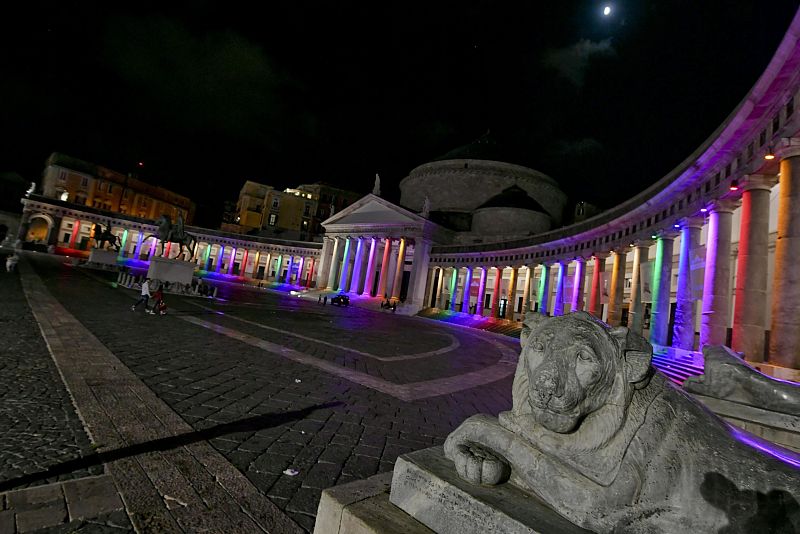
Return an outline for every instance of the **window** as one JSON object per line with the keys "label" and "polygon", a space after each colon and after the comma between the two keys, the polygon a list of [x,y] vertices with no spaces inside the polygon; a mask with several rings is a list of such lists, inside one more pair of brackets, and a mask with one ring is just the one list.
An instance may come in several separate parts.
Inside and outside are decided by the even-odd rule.
{"label": "window", "polygon": [[113,184],[109,183],[107,189],[108,193],[112,193],[113,188]]}
{"label": "window", "polygon": [[312,207],[308,204],[305,204],[304,208],[304,212],[303,215],[305,216],[309,216],[310,214],[310,207]]}
{"label": "window", "polygon": [[274,197],[272,203],[272,208],[278,208],[279,206],[279,199],[276,197]]}
{"label": "window", "polygon": [[277,215],[275,214],[271,214],[269,215],[268,224],[271,226],[275,226],[276,224],[277,219]]}
{"label": "window", "polygon": [[786,117],[788,117],[792,115],[794,110],[794,97],[791,97],[788,101],[786,105]]}
{"label": "window", "polygon": [[65,182],[66,180],[66,172],[64,171],[60,171],[58,177],[58,181],[61,182]]}
{"label": "window", "polygon": [[82,177],[81,180],[81,184],[80,182],[81,187],[87,187],[88,185],[88,178],[86,177]]}
{"label": "window", "polygon": [[776,134],[780,126],[780,117],[781,116],[777,115],[773,118],[772,123],[772,132],[773,136]]}
{"label": "window", "polygon": [[748,145],[747,150],[747,156],[748,158],[752,158],[754,154],[754,143],[752,142]]}
{"label": "window", "polygon": [[759,136],[759,147],[763,146],[766,142],[766,130],[762,130],[762,131]]}

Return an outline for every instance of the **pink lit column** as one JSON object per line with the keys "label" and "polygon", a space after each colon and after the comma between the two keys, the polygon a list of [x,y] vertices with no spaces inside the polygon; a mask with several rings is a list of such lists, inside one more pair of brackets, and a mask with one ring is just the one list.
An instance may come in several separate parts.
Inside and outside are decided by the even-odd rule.
{"label": "pink lit column", "polygon": [[573,276],[573,289],[570,304],[570,311],[573,312],[582,311],[585,304],[584,300],[585,288],[585,272],[586,262],[584,258],[575,258],[575,268]]}
{"label": "pink lit column", "polygon": [[470,288],[472,280],[472,267],[466,267],[466,269],[464,285],[462,301],[461,310],[462,313],[470,313]]}
{"label": "pink lit column", "polygon": [[609,255],[606,253],[596,253],[594,257],[592,281],[588,312],[598,318],[602,319],[602,274],[605,268],[605,260]]}
{"label": "pink lit column", "polygon": [[376,257],[377,243],[377,239],[373,237],[370,240],[370,248],[364,287],[362,291],[372,296],[372,291],[374,286]]}
{"label": "pink lit column", "polygon": [[707,345],[721,345],[726,343],[727,329],[730,323],[731,275],[731,247],[732,215],[737,203],[729,200],[717,200],[709,208],[710,213],[706,249],[706,254],[701,325],[700,334],[700,348]]}
{"label": "pink lit column", "polygon": [[297,275],[295,281],[295,285],[299,286],[303,286],[303,279],[304,269],[305,257],[299,255],[297,263]]}
{"label": "pink lit column", "polygon": [[618,249],[614,250],[612,271],[609,292],[609,303],[607,323],[612,326],[620,326],[623,304],[627,249]]}
{"label": "pink lit column", "polygon": [[363,265],[364,253],[364,237],[357,237],[356,251],[354,261],[352,278],[349,286],[348,291],[354,293],[361,294],[362,290]]}
{"label": "pink lit column", "polygon": [[397,262],[391,298],[394,299],[399,299],[401,294],[403,276],[405,264],[405,258],[406,238],[400,238],[397,258]]}
{"label": "pink lit column", "polygon": [[772,297],[771,325],[769,351],[769,362],[775,365],[793,369],[800,369],[800,267],[800,189],[800,139],[792,138],[784,141],[785,146],[781,149],[780,176],[780,187],[778,203],[778,224]]}
{"label": "pink lit column", "polygon": [[476,315],[483,316],[484,306],[485,294],[487,275],[487,268],[483,267],[478,267],[481,271],[480,275],[478,295],[476,305]]}
{"label": "pink lit column", "polygon": [[381,266],[379,280],[377,295],[382,298],[387,294],[388,276],[390,276],[389,271],[389,265],[392,246],[392,238],[385,238],[385,243]]}
{"label": "pink lit column", "polygon": [[494,288],[493,296],[492,309],[492,317],[497,318],[499,317],[500,297],[501,286],[503,274],[503,269],[500,267],[495,267],[496,272]]}
{"label": "pink lit column", "polygon": [[694,350],[696,315],[696,307],[692,289],[691,268],[691,260],[693,252],[699,247],[701,230],[704,220],[697,218],[691,218],[680,221],[681,233],[676,300],[676,306],[672,345],[673,347],[688,350]]}
{"label": "pink lit column", "polygon": [[642,300],[643,290],[645,286],[650,284],[650,280],[644,281],[641,276],[641,265],[648,262],[649,251],[652,241],[636,242],[634,249],[634,254],[632,272],[631,290],[628,317],[628,328],[635,333],[641,335],[643,331],[643,322],[644,308]]}

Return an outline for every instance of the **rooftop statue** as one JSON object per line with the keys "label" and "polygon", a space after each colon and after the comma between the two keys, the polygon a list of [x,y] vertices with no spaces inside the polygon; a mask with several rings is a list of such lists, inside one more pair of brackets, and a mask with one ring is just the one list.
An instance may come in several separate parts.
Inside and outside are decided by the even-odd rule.
{"label": "rooftop statue", "polygon": [[684,388],[689,392],[731,401],[800,417],[800,386],[791,382],[778,380],[765,375],[752,368],[736,353],[724,346],[705,346],[703,350],[705,365],[705,373],[701,376],[688,378],[684,383]]}
{"label": "rooftop statue", "polygon": [[444,448],[462,480],[490,487],[507,482],[534,494],[576,525],[600,533],[642,533],[727,532],[726,526],[735,526],[737,532],[800,531],[800,457],[728,425],[650,366],[653,348],[643,338],[622,327],[612,328],[584,312],[526,322],[521,337],[522,350],[514,379],[512,409],[495,418],[480,414],[469,418],[447,438]]}
{"label": "rooftop statue", "polygon": [[428,196],[426,196],[424,200],[421,215],[424,218],[429,218],[430,214],[430,200]]}
{"label": "rooftop statue", "polygon": [[380,196],[381,192],[380,187],[380,178],[378,174],[376,172],[374,185],[373,187],[372,194],[376,196]]}

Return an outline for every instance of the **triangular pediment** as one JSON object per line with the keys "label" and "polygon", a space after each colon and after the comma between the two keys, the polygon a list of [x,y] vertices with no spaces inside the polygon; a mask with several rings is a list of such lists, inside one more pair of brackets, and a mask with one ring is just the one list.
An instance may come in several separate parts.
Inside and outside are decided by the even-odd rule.
{"label": "triangular pediment", "polygon": [[370,194],[334,215],[322,223],[324,227],[374,224],[375,225],[419,224],[424,224],[426,220],[418,215],[372,194]]}

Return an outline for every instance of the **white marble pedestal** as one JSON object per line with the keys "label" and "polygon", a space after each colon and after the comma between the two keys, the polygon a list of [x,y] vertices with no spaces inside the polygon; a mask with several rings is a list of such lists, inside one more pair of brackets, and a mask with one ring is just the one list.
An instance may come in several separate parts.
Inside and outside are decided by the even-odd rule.
{"label": "white marble pedestal", "polygon": [[95,264],[102,265],[117,265],[118,256],[118,252],[113,250],[97,249],[91,249],[88,261]]}
{"label": "white marble pedestal", "polygon": [[175,259],[169,259],[158,257],[151,257],[147,274],[148,278],[165,282],[185,284],[191,284],[195,267],[194,263],[184,261]]}

